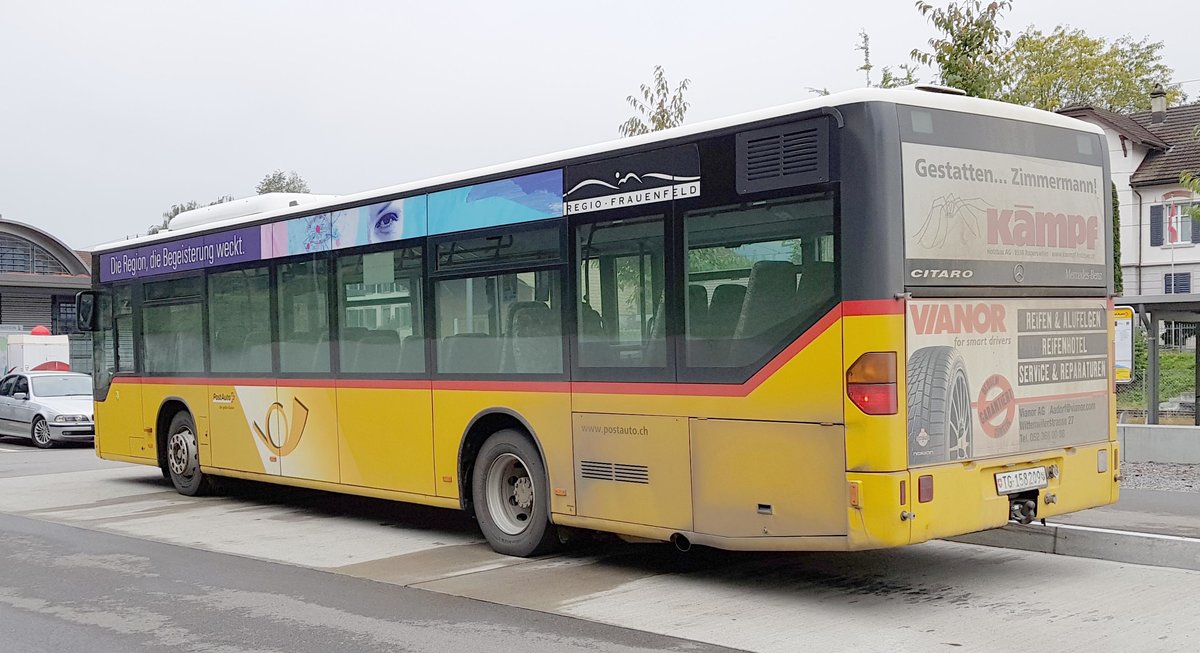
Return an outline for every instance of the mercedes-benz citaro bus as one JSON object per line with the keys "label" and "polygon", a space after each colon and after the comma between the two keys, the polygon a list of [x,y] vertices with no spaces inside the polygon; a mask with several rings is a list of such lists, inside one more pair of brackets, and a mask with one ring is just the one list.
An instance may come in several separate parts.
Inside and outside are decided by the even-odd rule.
{"label": "mercedes-benz citaro bus", "polygon": [[1110,166],[1101,130],[1065,116],[928,88],[843,92],[782,107],[349,196],[267,195],[181,214],[161,233],[96,248],[92,262],[95,288],[79,296],[80,323],[95,331],[96,448],[101,458],[157,466],[184,495],[204,494],[214,477],[249,479],[472,511],[489,543],[499,552],[526,557],[552,550],[568,528],[741,550],[851,550],[898,546],[1109,504],[1119,497],[1112,375]]}

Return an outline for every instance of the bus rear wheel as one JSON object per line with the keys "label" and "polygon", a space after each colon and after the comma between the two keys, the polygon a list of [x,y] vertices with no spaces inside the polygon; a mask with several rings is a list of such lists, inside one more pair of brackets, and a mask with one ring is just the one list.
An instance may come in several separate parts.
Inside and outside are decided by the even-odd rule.
{"label": "bus rear wheel", "polygon": [[179,493],[188,496],[201,496],[211,492],[211,481],[200,469],[198,457],[198,444],[195,424],[190,414],[186,412],[178,412],[172,419],[168,428],[166,461],[169,478]]}
{"label": "bus rear wheel", "polygon": [[479,450],[472,474],[472,495],[477,520],[487,541],[499,553],[521,557],[533,556],[549,552],[558,546],[559,542],[555,528],[549,521],[549,496],[547,475],[540,454],[528,437],[514,429],[504,429],[491,435]]}

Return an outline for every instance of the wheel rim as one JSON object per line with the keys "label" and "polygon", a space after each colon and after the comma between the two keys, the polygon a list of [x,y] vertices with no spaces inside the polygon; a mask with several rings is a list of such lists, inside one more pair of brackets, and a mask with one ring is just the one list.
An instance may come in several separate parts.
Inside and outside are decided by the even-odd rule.
{"label": "wheel rim", "polygon": [[487,507],[493,523],[508,536],[519,535],[529,527],[536,504],[536,494],[532,479],[523,460],[515,454],[505,453],[496,458],[489,467],[485,482]]}
{"label": "wheel rim", "polygon": [[969,389],[964,375],[958,373],[955,377],[951,392],[951,398],[948,419],[949,452],[952,459],[958,459],[967,458],[971,429],[971,421]]}
{"label": "wheel rim", "polygon": [[47,423],[43,420],[39,420],[34,424],[33,431],[33,435],[36,443],[42,445],[48,444],[50,441],[49,429]]}
{"label": "wheel rim", "polygon": [[191,478],[194,474],[197,460],[194,434],[189,429],[185,428],[170,436],[168,444],[168,463],[172,474],[181,478]]}

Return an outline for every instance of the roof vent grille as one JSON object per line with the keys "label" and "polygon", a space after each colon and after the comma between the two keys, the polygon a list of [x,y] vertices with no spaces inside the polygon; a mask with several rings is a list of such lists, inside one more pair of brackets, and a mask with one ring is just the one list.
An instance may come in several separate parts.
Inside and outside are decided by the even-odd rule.
{"label": "roof vent grille", "polygon": [[743,194],[829,181],[828,121],[822,117],[794,123],[737,134],[737,164],[738,192]]}

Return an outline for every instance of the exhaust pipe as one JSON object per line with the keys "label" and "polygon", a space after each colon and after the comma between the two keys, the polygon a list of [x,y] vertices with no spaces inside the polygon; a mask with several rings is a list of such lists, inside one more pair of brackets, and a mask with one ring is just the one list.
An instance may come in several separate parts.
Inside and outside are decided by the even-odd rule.
{"label": "exhaust pipe", "polygon": [[684,535],[680,533],[676,533],[671,536],[670,540],[679,552],[688,552],[691,548],[691,544],[688,538]]}

